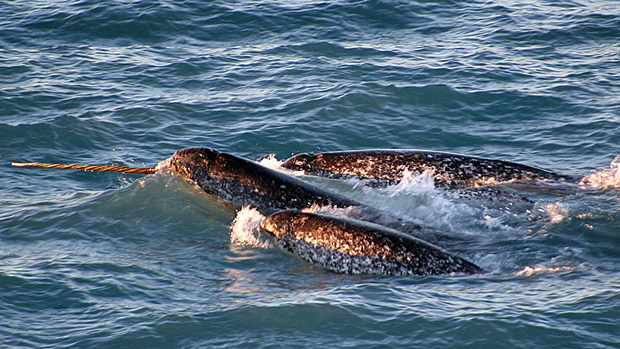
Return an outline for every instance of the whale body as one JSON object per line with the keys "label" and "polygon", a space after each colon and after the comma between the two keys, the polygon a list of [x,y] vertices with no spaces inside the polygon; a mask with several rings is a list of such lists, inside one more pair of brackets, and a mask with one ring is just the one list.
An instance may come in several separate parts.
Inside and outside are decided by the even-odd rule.
{"label": "whale body", "polygon": [[316,154],[299,154],[288,159],[283,163],[282,167],[293,170],[300,170],[310,175],[332,178],[348,178],[353,177],[388,184],[400,181],[407,172],[418,174],[428,171],[434,175],[436,184],[454,187],[473,187],[510,181],[567,181],[576,182],[575,178],[558,174],[538,168],[504,160],[496,160],[450,153],[419,150],[361,150],[357,151],[332,152]]}
{"label": "whale body", "polygon": [[287,210],[274,213],[262,221],[261,228],[276,239],[278,245],[286,251],[314,265],[336,273],[388,275],[396,276],[419,275],[434,275],[456,273],[472,274],[484,272],[480,267],[460,257],[451,254],[429,243],[398,231],[375,224],[342,218],[303,212],[296,210]]}

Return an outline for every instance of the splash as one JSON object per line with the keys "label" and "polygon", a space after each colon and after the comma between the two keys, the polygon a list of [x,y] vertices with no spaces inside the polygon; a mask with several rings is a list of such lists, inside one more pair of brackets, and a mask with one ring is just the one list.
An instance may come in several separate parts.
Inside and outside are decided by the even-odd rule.
{"label": "splash", "polygon": [[276,154],[269,154],[268,156],[258,160],[259,164],[268,168],[295,176],[300,176],[304,175],[304,171],[290,170],[281,166],[285,162],[276,158]]}
{"label": "splash", "polygon": [[441,227],[453,230],[452,221],[457,220],[456,217],[462,215],[465,205],[461,205],[447,197],[444,191],[435,189],[434,173],[427,171],[420,174],[416,174],[406,171],[401,181],[397,184],[381,190],[385,196],[384,205],[404,217],[415,217],[417,221],[426,225]]}
{"label": "splash", "polygon": [[271,247],[271,243],[266,238],[261,237],[260,228],[260,223],[266,217],[256,210],[256,209],[249,206],[245,206],[240,210],[238,211],[236,216],[231,225],[231,244],[239,246],[250,246],[254,247],[267,248]]}
{"label": "splash", "polygon": [[257,162],[261,165],[275,170],[281,170],[281,166],[283,163],[283,161],[277,159],[275,154],[269,154],[268,156],[261,159]]}
{"label": "splash", "polygon": [[592,172],[592,173],[585,176],[580,180],[579,184],[586,189],[599,189],[603,190],[616,189],[620,188],[620,156],[617,156],[611,163],[609,168]]}
{"label": "splash", "polygon": [[550,203],[540,208],[539,211],[547,215],[550,223],[554,224],[559,223],[563,221],[569,217],[569,210],[563,204],[559,202]]}
{"label": "splash", "polygon": [[314,204],[308,208],[301,210],[304,212],[321,214],[338,217],[345,218],[351,218],[355,219],[359,217],[358,207],[350,207],[342,208],[331,206],[322,206]]}
{"label": "splash", "polygon": [[362,186],[355,194],[355,199],[365,204],[400,218],[404,221],[412,222],[419,225],[439,229],[448,233],[474,233],[479,230],[481,210],[477,207],[473,207],[453,196],[450,191],[446,191],[436,187],[434,173],[430,171],[426,171],[420,174],[405,172],[401,181],[393,185],[377,188]]}
{"label": "splash", "polygon": [[507,225],[503,224],[503,220],[501,216],[495,216],[495,217],[489,214],[485,214],[483,217],[483,226],[487,228],[489,230],[500,229],[504,230],[508,230],[509,228]]}
{"label": "splash", "polygon": [[531,267],[527,266],[522,270],[513,274],[516,276],[523,276],[527,277],[543,275],[559,273],[570,272],[579,269],[583,269],[583,266],[539,266]]}
{"label": "splash", "polygon": [[156,172],[159,173],[167,171],[172,161],[173,156],[170,157],[158,163],[155,167]]}
{"label": "splash", "polygon": [[389,187],[390,196],[401,194],[412,194],[429,193],[435,191],[435,179],[433,171],[425,171],[420,174],[413,173],[406,169],[403,173],[403,178],[396,185]]}

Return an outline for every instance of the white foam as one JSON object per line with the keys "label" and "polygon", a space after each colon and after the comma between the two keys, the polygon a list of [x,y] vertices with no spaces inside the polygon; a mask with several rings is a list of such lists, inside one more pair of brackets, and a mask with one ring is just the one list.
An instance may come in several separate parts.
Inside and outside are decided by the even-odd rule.
{"label": "white foam", "polygon": [[266,167],[277,170],[280,170],[280,168],[283,163],[283,161],[277,159],[275,154],[269,154],[268,156],[263,158],[258,161],[259,164]]}
{"label": "white foam", "polygon": [[406,169],[403,173],[403,177],[398,184],[388,187],[388,190],[392,192],[391,196],[402,194],[412,194],[429,193],[435,191],[435,183],[433,171],[425,171],[420,174],[415,174]]}
{"label": "white foam", "polygon": [[546,266],[541,265],[532,267],[527,266],[522,270],[513,274],[516,276],[523,276],[527,277],[543,275],[551,274],[568,272],[583,268],[582,266]]}
{"label": "white foam", "polygon": [[267,248],[271,247],[271,242],[261,235],[260,230],[260,224],[265,217],[255,209],[247,205],[238,211],[236,216],[231,225],[231,236],[230,234],[231,244],[238,246],[250,246],[254,247]]}
{"label": "white foam", "polygon": [[485,227],[490,230],[499,228],[502,229],[507,229],[507,226],[504,225],[502,220],[501,217],[494,217],[488,214],[485,214],[483,218]]}
{"label": "white foam", "polygon": [[157,172],[160,172],[167,171],[170,164],[171,164],[172,158],[173,157],[170,157],[158,163],[155,168]]}
{"label": "white foam", "polygon": [[611,163],[609,168],[592,172],[592,173],[583,177],[580,182],[580,185],[586,189],[592,189],[590,188],[606,190],[611,189],[620,188],[620,156],[617,156]]}
{"label": "white foam", "polygon": [[309,208],[302,209],[303,212],[320,214],[338,217],[349,218],[353,217],[354,218],[356,217],[358,208],[354,207],[350,207],[342,208],[331,206],[320,206],[315,203]]}
{"label": "white foam", "polygon": [[276,154],[269,154],[267,157],[263,158],[258,161],[259,164],[268,168],[295,176],[300,176],[304,175],[305,171],[300,171],[290,170],[286,168],[282,167],[284,161],[277,159]]}
{"label": "white foam", "polygon": [[559,223],[563,221],[569,217],[569,211],[567,207],[558,201],[554,203],[550,203],[542,207],[541,210],[546,213],[549,219],[550,223]]}
{"label": "white foam", "polygon": [[481,221],[483,211],[451,197],[451,193],[436,188],[432,172],[425,172],[421,174],[406,173],[400,183],[383,188],[375,188],[363,186],[355,194],[355,198],[369,206],[388,212],[401,218],[422,225],[436,228],[441,230],[461,233],[468,229],[463,229],[464,222],[467,226],[473,223],[479,227],[485,223]]}

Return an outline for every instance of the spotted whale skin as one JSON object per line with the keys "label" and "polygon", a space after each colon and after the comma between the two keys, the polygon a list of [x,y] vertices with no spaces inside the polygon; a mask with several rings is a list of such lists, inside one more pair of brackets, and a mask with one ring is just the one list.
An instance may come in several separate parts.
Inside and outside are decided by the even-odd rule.
{"label": "spotted whale skin", "polygon": [[366,150],[322,153],[318,154],[299,154],[286,160],[282,166],[287,169],[304,171],[306,174],[331,178],[348,178],[353,177],[387,183],[400,181],[407,171],[411,173],[418,174],[428,171],[434,175],[436,184],[448,186],[466,188],[511,181],[566,181],[575,182],[577,179],[530,166],[503,160],[496,160],[450,153],[421,150],[383,150]]}
{"label": "spotted whale skin", "polygon": [[401,276],[418,275],[434,275],[458,273],[467,274],[481,273],[485,271],[471,262],[443,250],[429,243],[398,231],[378,225],[349,219],[291,210],[277,211],[262,221],[261,226],[263,230],[274,237],[281,248],[314,265],[336,273]]}

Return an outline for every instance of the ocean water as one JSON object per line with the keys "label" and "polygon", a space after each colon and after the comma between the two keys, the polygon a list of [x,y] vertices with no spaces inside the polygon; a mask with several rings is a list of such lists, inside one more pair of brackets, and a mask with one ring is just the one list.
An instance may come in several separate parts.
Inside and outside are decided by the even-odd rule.
{"label": "ocean water", "polygon": [[[5,347],[418,347],[620,347],[620,120],[620,4],[615,1],[236,1],[0,1],[0,346]],[[207,146],[274,166],[295,153],[375,148],[411,148],[453,152],[519,162],[584,179],[581,186],[505,186],[497,197],[468,198],[436,187],[430,174],[414,175],[388,188],[371,188],[353,180],[339,181],[300,177],[454,237],[443,247],[484,267],[489,273],[474,276],[390,277],[340,275],[326,272],[274,248],[255,227],[261,216],[247,206],[240,211],[208,197],[169,174],[137,175],[10,167],[12,160],[153,167],[183,147]]]}

